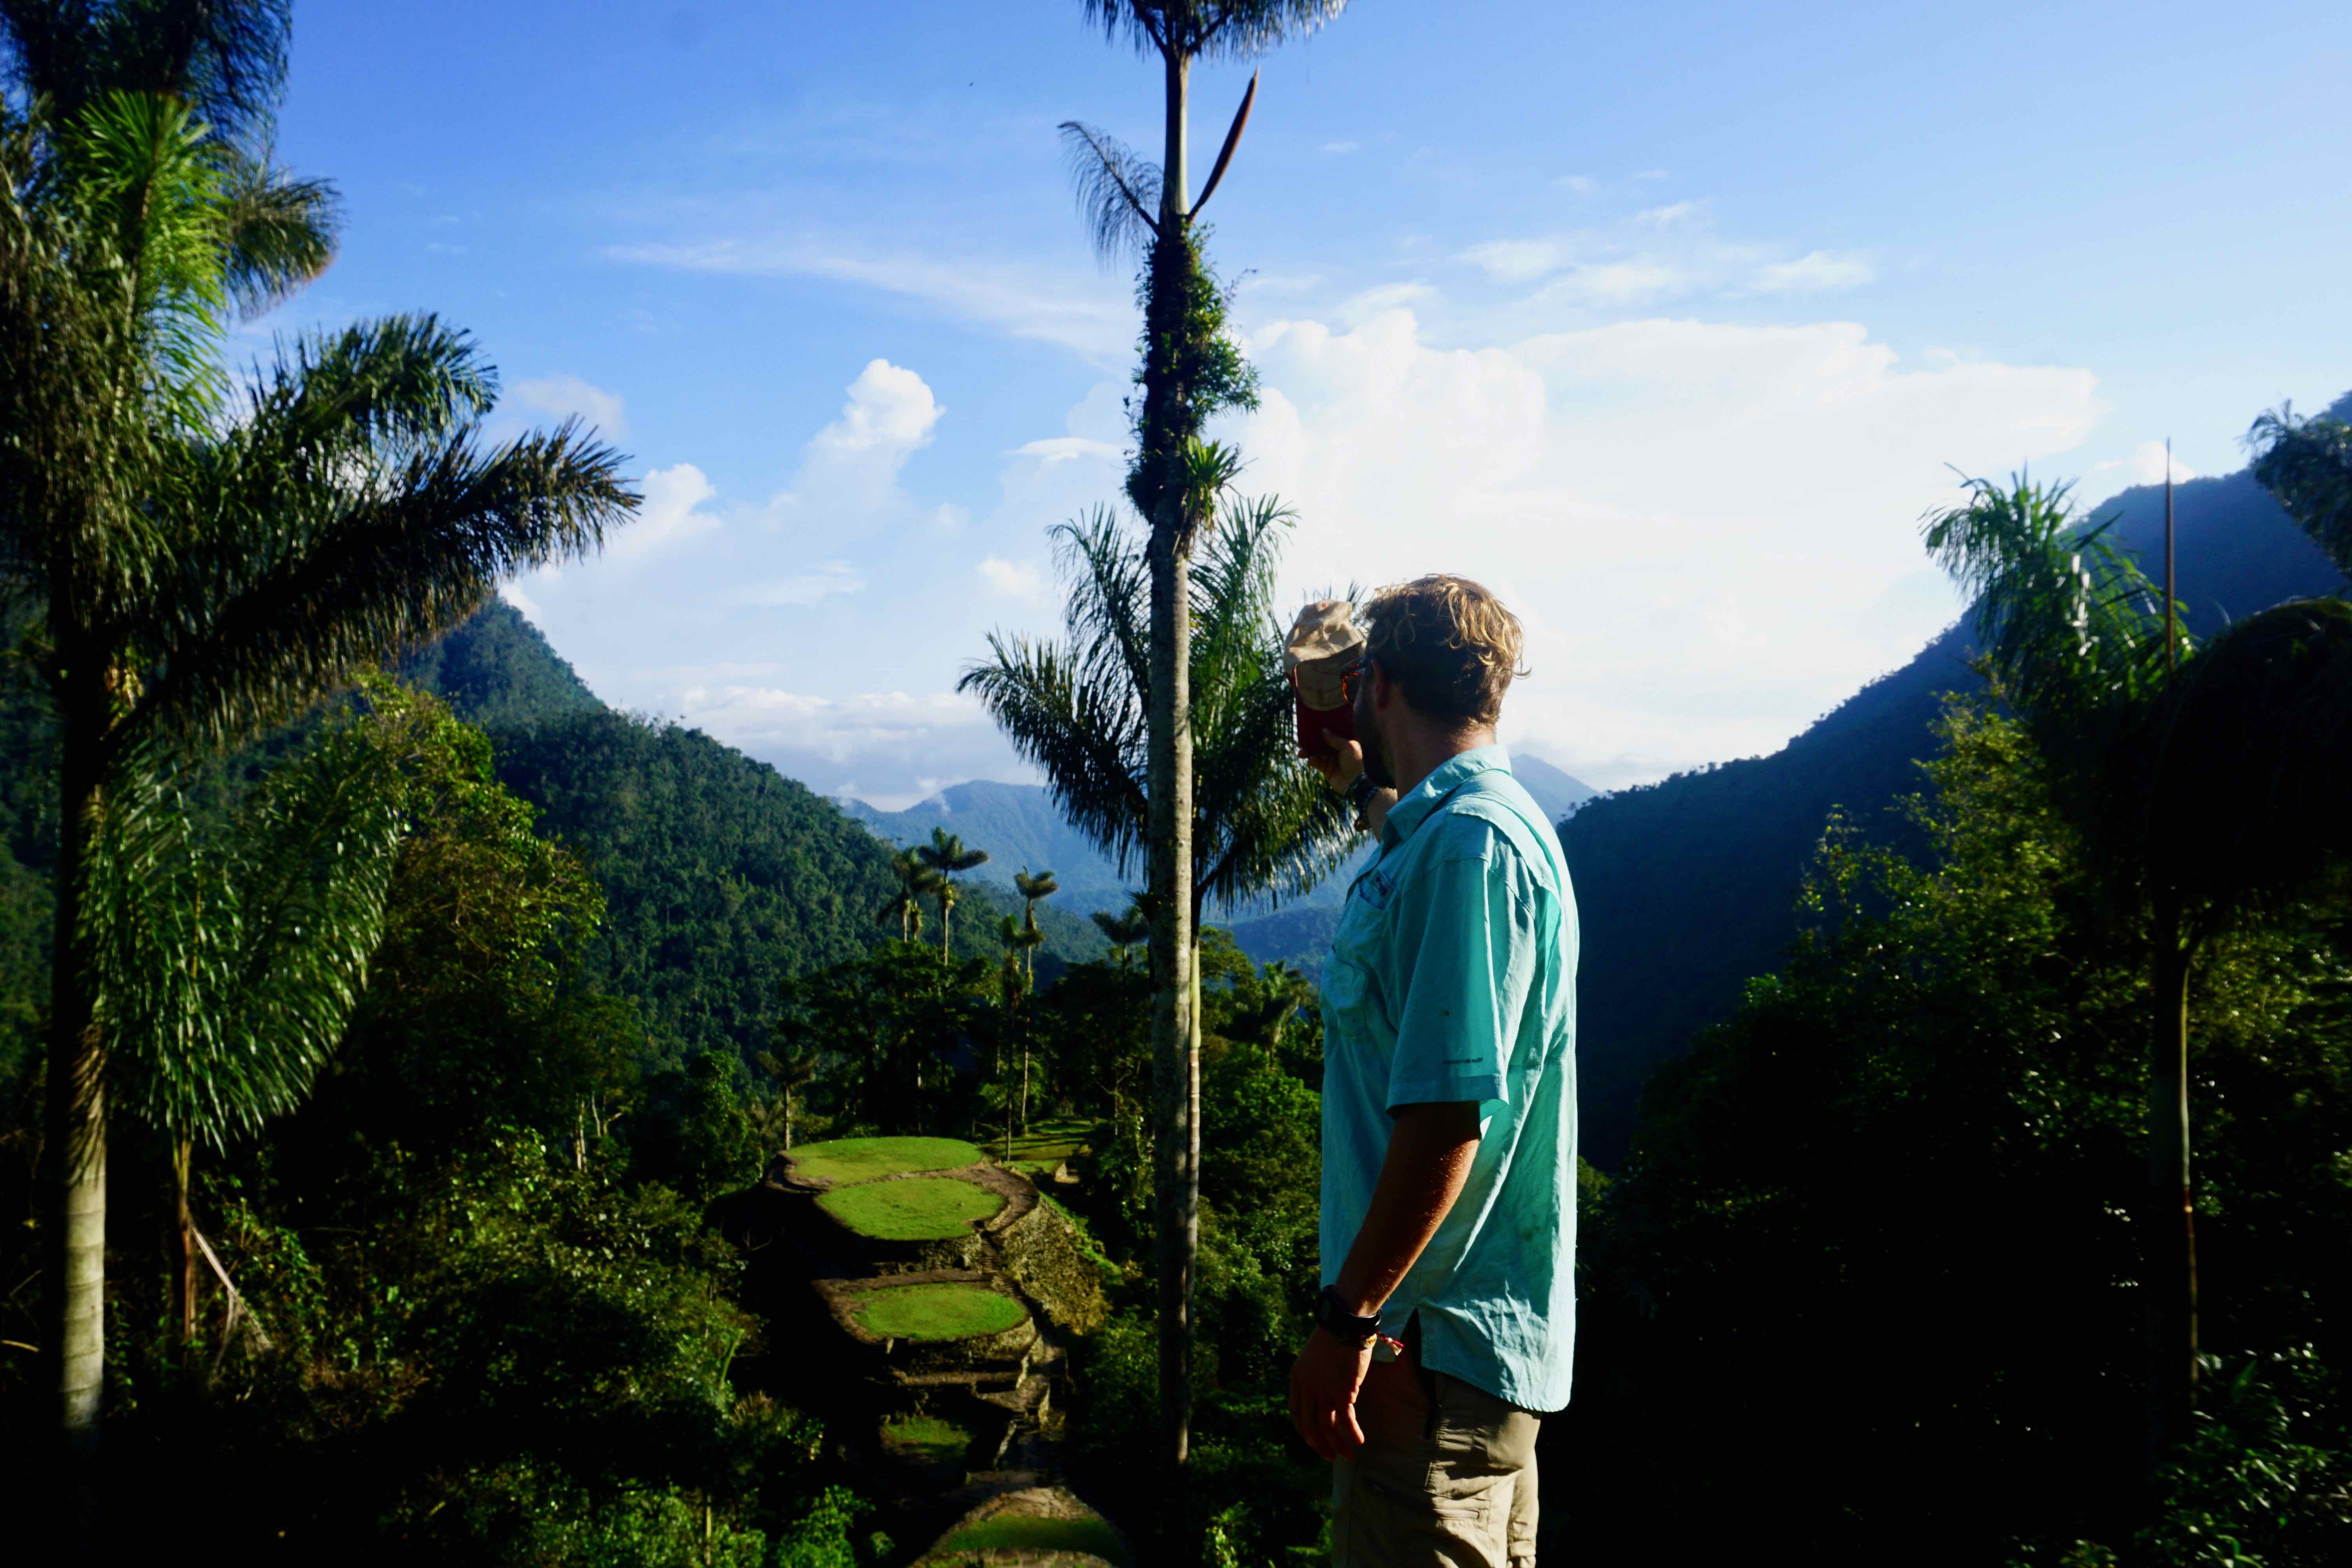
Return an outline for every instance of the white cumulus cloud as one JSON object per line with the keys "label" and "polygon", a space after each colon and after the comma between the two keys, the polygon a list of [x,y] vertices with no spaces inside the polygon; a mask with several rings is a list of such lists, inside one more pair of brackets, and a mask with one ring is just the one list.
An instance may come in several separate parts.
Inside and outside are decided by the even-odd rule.
{"label": "white cumulus cloud", "polygon": [[721,519],[700,509],[717,491],[702,470],[691,463],[680,463],[667,469],[651,469],[638,484],[644,498],[635,520],[609,535],[604,555],[617,562],[635,562],[674,550],[677,545],[721,528]]}
{"label": "white cumulus cloud", "polygon": [[780,521],[822,520],[833,527],[845,519],[871,521],[902,509],[897,482],[907,459],[931,442],[944,411],[919,373],[877,357],[849,384],[842,414],[811,437],[791,489],[773,502]]}
{"label": "white cumulus cloud", "polygon": [[1486,580],[1526,620],[1534,678],[1514,690],[1507,730],[1600,785],[1635,782],[1683,765],[1775,748],[1871,676],[1903,662],[1958,611],[1950,593],[1923,571],[1916,519],[1952,487],[1947,465],[1993,472],[2075,447],[2103,412],[2088,371],[1983,363],[1912,367],[1854,322],[1757,328],[1679,319],[1643,319],[1476,348],[1433,347],[1412,311],[1398,310],[1343,331],[1312,320],[1267,326],[1249,344],[1265,377],[1264,405],[1235,432],[1250,459],[1249,488],[1277,492],[1301,512],[1285,567],[1294,592],[1452,570]]}

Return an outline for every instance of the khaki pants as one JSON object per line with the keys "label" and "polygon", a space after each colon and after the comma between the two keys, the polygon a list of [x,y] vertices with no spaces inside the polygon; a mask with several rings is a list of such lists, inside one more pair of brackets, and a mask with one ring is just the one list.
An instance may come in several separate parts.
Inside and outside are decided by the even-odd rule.
{"label": "khaki pants", "polygon": [[1411,1350],[1404,1358],[1370,1366],[1355,1409],[1367,1442],[1355,1457],[1335,1464],[1333,1568],[1534,1568],[1538,1513],[1536,1442],[1540,1418],[1460,1379],[1422,1369]]}

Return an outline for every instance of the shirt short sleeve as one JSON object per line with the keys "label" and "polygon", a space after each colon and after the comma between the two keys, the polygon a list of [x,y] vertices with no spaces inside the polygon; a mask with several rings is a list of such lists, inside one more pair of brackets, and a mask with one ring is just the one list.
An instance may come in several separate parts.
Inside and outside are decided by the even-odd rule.
{"label": "shirt short sleeve", "polygon": [[1529,985],[1534,939],[1533,916],[1513,870],[1516,853],[1499,833],[1485,823],[1458,818],[1434,854],[1420,868],[1399,911],[1395,944],[1402,999],[1386,1103],[1391,1111],[1417,1103],[1507,1100],[1506,1068]]}

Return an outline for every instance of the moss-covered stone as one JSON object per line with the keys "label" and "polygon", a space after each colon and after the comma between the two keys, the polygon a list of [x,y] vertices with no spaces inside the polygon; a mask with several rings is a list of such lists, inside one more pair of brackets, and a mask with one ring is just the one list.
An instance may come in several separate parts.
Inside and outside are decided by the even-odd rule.
{"label": "moss-covered stone", "polygon": [[1107,1262],[1086,1237],[1075,1218],[1046,1197],[1016,1223],[1003,1227],[992,1239],[1003,1270],[1056,1327],[1078,1333],[1089,1332],[1108,1316],[1109,1303],[1105,1292]]}

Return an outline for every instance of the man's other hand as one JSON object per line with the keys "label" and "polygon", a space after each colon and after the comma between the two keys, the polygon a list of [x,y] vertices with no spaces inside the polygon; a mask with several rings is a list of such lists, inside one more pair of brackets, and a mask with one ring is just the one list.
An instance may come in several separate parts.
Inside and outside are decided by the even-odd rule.
{"label": "man's other hand", "polygon": [[1363,1435],[1355,1415],[1354,1404],[1371,1361],[1372,1342],[1352,1348],[1319,1327],[1314,1331],[1292,1369],[1289,1401],[1294,1424],[1310,1447],[1327,1461],[1350,1457],[1363,1446]]}
{"label": "man's other hand", "polygon": [[1333,792],[1343,794],[1364,769],[1361,747],[1357,741],[1324,729],[1319,733],[1327,752],[1308,758],[1310,764],[1322,775]]}

